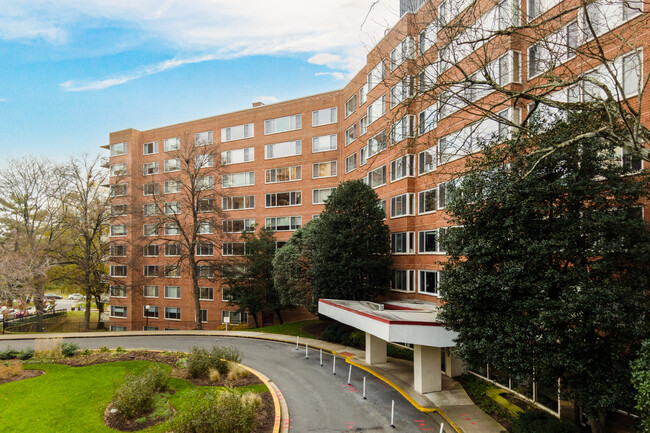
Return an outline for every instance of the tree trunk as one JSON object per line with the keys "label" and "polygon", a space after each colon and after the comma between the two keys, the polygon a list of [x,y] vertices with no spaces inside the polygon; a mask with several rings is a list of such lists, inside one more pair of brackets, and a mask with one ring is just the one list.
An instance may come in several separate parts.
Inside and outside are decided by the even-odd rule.
{"label": "tree trunk", "polygon": [[34,302],[36,313],[37,332],[45,332],[44,319],[45,306],[44,293],[44,282],[40,277],[36,277],[34,286]]}
{"label": "tree trunk", "polygon": [[104,311],[104,303],[102,302],[100,297],[96,297],[96,303],[98,311],[98,320],[96,330],[101,330],[105,329],[105,325],[103,321],[102,320],[102,315]]}
{"label": "tree trunk", "polygon": [[274,311],[278,319],[280,324],[282,325],[283,324],[283,320],[281,315],[281,311],[280,310],[276,310]]}
{"label": "tree trunk", "polygon": [[89,331],[90,329],[90,323],[91,303],[92,299],[87,286],[85,290],[86,292],[86,308],[84,313],[84,317],[83,330],[85,331]]}
{"label": "tree trunk", "polygon": [[194,330],[202,330],[200,296],[200,288],[198,283],[197,264],[194,255],[190,252],[188,263],[190,267],[190,273],[192,281],[193,289],[193,293],[195,312],[195,317],[194,321],[195,323]]}
{"label": "tree trunk", "polygon": [[255,328],[259,328],[258,320],[257,315],[258,314],[252,314],[254,322],[254,326]]}
{"label": "tree trunk", "polygon": [[592,433],[606,433],[606,417],[604,413],[600,412],[594,417],[590,416],[589,418],[589,422],[591,429]]}

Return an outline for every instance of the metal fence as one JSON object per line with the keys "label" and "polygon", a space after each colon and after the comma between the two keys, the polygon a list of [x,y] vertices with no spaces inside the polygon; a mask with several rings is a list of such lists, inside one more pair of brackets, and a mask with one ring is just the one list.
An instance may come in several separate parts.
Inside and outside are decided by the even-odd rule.
{"label": "metal fence", "polygon": [[63,309],[46,313],[42,316],[44,320],[40,330],[37,321],[37,316],[35,315],[11,319],[3,319],[2,324],[2,334],[9,333],[43,332],[57,332],[56,329],[60,327],[67,318],[67,310]]}

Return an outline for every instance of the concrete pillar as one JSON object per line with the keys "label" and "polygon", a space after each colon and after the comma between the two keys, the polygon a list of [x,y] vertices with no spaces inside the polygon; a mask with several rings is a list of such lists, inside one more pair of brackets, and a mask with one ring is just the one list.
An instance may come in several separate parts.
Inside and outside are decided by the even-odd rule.
{"label": "concrete pillar", "polygon": [[366,363],[370,365],[382,363],[387,363],[387,342],[379,338],[368,333],[365,334],[366,338],[365,350],[366,356]]}
{"label": "concrete pillar", "polygon": [[439,347],[415,345],[414,348],[414,387],[417,392],[422,393],[427,393],[442,390],[441,363],[441,352]]}
{"label": "concrete pillar", "polygon": [[446,369],[445,374],[450,377],[456,377],[462,375],[465,371],[465,366],[463,362],[458,358],[454,355],[453,349],[449,350],[444,350],[446,358],[446,366],[445,364]]}

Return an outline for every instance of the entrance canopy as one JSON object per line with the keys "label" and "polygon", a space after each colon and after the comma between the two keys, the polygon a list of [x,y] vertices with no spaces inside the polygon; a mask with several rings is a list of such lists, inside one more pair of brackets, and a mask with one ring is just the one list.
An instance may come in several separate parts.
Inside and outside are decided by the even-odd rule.
{"label": "entrance canopy", "polygon": [[446,330],[438,319],[439,306],[434,303],[417,300],[405,300],[377,303],[366,301],[357,301],[321,299],[319,303],[319,313],[345,324],[366,332],[385,341],[435,347],[455,347],[454,339],[458,333]]}

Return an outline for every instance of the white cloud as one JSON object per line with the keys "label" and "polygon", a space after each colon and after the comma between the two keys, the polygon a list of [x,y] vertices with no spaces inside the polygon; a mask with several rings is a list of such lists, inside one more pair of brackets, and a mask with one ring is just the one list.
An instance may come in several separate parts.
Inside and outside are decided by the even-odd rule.
{"label": "white cloud", "polygon": [[[188,2],[173,0],[59,0],[13,0],[9,6],[0,8],[0,39],[43,39],[53,44],[83,44],[85,35],[99,28],[124,28],[124,40],[111,40],[105,51],[122,45],[132,50],[133,34],[137,33],[144,44],[154,42],[164,50],[180,53],[179,58],[208,54],[220,59],[257,55],[308,54],[312,63],[349,74],[356,73],[365,62],[366,54],[384,34],[384,30],[394,24],[398,17],[398,0],[381,0],[376,4],[375,0],[335,0],[321,1],[285,0],[281,2],[264,0],[233,1],[229,0],[195,0]],[[154,66],[122,75],[89,82],[68,81],[61,84],[64,89],[74,91],[106,88],[177,66],[158,68]]]}
{"label": "white cloud", "polygon": [[122,84],[149,75],[155,74],[187,64],[191,64],[214,60],[218,58],[218,56],[208,55],[184,59],[173,59],[164,61],[157,64],[144,67],[137,70],[131,73],[116,77],[93,81],[81,81],[69,80],[59,84],[64,91],[75,92],[80,91],[99,90]]}
{"label": "white cloud", "polygon": [[338,80],[348,80],[348,78],[344,73],[340,72],[319,72],[314,74],[317,76],[331,76]]}
{"label": "white cloud", "polygon": [[254,97],[253,98],[253,102],[261,102],[265,104],[270,104],[279,102],[279,99],[273,96],[256,96]]}
{"label": "white cloud", "polygon": [[0,98],[0,103],[3,103],[7,101],[6,98]]}

